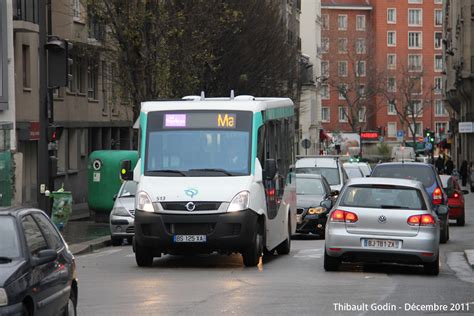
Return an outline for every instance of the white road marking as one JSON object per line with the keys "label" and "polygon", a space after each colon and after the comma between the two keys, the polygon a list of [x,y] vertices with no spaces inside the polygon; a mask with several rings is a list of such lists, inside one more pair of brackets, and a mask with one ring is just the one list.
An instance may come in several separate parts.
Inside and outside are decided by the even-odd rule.
{"label": "white road marking", "polygon": [[450,252],[447,256],[447,263],[450,268],[455,272],[457,277],[461,280],[467,282],[474,283],[474,273],[472,269],[467,262],[463,252]]}
{"label": "white road marking", "polygon": [[323,249],[321,248],[317,248],[315,249],[306,249],[300,250],[292,257],[296,258],[309,259],[322,258],[323,254]]}

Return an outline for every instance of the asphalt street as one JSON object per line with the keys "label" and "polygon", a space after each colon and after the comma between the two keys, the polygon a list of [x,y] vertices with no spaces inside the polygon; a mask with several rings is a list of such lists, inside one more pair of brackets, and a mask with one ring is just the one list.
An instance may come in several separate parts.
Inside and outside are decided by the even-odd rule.
{"label": "asphalt street", "polygon": [[[256,268],[244,268],[240,255],[173,256],[169,255],[156,259],[152,268],[140,268],[136,265],[131,246],[109,247],[89,254],[77,256],[79,284],[78,315],[306,315],[367,315],[474,314],[474,273],[468,265],[463,253],[464,249],[474,249],[474,194],[466,195],[467,224],[463,227],[457,227],[453,222],[450,228],[451,238],[447,244],[441,246],[441,274],[436,277],[423,275],[420,267],[388,265],[346,265],[340,272],[325,272],[323,268],[323,257],[324,241],[310,236],[299,236],[293,240],[291,254],[284,256],[274,256],[267,258]],[[437,312],[422,312],[422,308],[437,309]]]}

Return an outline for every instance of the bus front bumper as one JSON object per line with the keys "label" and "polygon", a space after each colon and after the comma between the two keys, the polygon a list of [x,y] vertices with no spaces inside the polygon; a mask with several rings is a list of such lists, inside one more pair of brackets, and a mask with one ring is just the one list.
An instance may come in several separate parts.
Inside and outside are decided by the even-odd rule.
{"label": "bus front bumper", "polygon": [[[145,212],[137,210],[135,214],[135,240],[138,245],[155,250],[154,252],[171,253],[177,252],[192,253],[209,253],[214,251],[225,252],[240,252],[252,243],[257,225],[258,214],[249,209],[240,212],[213,214],[185,214],[181,215]],[[175,236],[185,236],[187,235],[201,236],[199,242],[177,242]]]}

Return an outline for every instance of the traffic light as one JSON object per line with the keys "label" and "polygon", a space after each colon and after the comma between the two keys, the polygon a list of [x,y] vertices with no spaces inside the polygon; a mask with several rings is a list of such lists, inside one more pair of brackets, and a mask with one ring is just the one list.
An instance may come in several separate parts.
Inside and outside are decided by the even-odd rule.
{"label": "traffic light", "polygon": [[429,128],[425,128],[424,133],[424,137],[426,138],[430,138],[431,136],[431,132]]}
{"label": "traffic light", "polygon": [[63,127],[61,126],[55,125],[52,125],[48,126],[48,142],[54,142],[59,140],[61,136],[63,129]]}
{"label": "traffic light", "polygon": [[48,88],[52,88],[63,87],[67,86],[68,81],[69,77],[69,72],[71,60],[70,57],[70,51],[72,48],[72,43],[69,42],[56,36],[49,36],[47,42],[45,46],[48,52],[47,56],[48,72]]}

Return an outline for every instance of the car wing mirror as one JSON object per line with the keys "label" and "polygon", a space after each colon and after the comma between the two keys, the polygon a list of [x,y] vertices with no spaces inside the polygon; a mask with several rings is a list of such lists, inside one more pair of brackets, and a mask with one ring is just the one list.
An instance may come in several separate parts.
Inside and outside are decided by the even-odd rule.
{"label": "car wing mirror", "polygon": [[56,250],[52,249],[43,249],[45,250],[40,250],[37,255],[33,258],[33,263],[35,266],[44,264],[50,262],[52,262],[56,260],[58,256]]}
{"label": "car wing mirror", "polygon": [[465,194],[469,194],[469,191],[467,190],[463,190],[461,191],[465,196]]}
{"label": "car wing mirror", "polygon": [[330,210],[332,208],[332,204],[333,204],[331,200],[324,200],[320,202],[320,206],[321,206],[327,209],[328,210]]}
{"label": "car wing mirror", "polygon": [[340,193],[340,191],[338,190],[334,190],[332,191],[331,191],[330,195],[331,197],[335,197],[339,195]]}
{"label": "car wing mirror", "polygon": [[434,209],[436,213],[436,214],[441,215],[445,215],[447,214],[449,210],[448,206],[444,205],[436,205],[434,208]]}
{"label": "car wing mirror", "polygon": [[113,201],[115,201],[116,200],[118,195],[116,193],[113,197]]}

